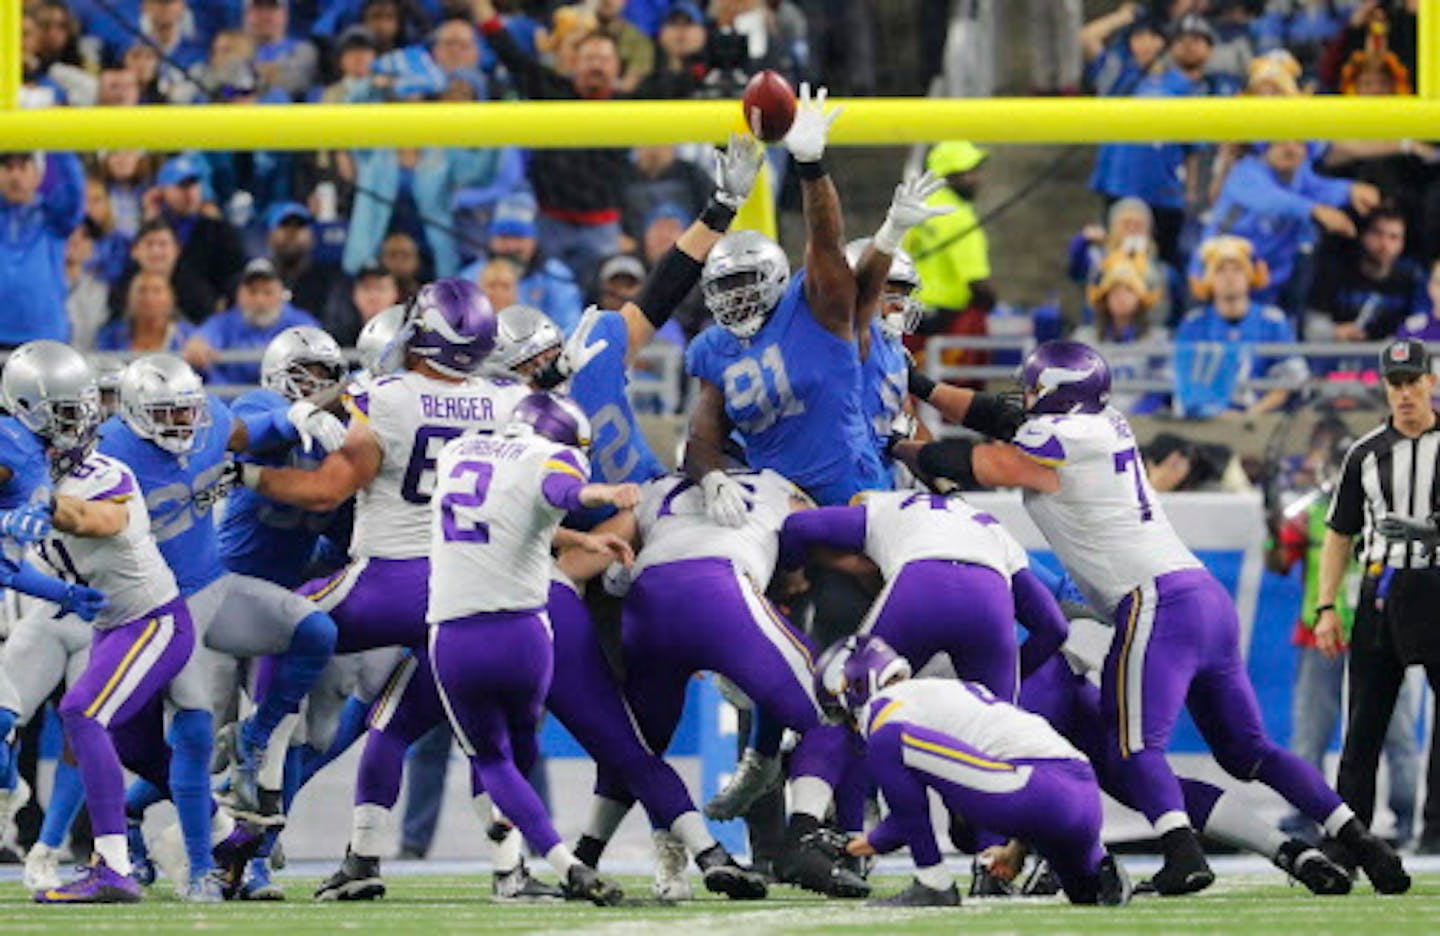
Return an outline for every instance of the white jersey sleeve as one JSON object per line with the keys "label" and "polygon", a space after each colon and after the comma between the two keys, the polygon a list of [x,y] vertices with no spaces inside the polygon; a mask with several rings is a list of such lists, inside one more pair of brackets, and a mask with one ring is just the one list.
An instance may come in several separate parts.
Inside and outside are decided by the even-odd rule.
{"label": "white jersey sleeve", "polygon": [[1122,599],[1136,588],[1164,574],[1202,565],[1176,535],[1147,477],[1144,462],[1127,420],[1112,408],[1098,414],[1032,417],[1017,433],[1014,442],[1028,456],[1057,470],[1062,488],[1052,495],[1026,490],[1024,497],[1028,512],[1094,609],[1111,616]]}
{"label": "white jersey sleeve", "polygon": [[463,435],[493,433],[503,425],[526,389],[521,384],[474,377],[459,383],[443,381],[408,371],[355,385],[345,401],[352,417],[366,422],[383,453],[379,475],[357,495],[351,551],[353,556],[392,559],[425,557],[430,542],[430,500],[435,487],[436,461],[444,444]]}
{"label": "white jersey sleeve", "polygon": [[55,576],[69,582],[89,585],[105,593],[109,603],[92,624],[98,629],[112,628],[139,619],[179,596],[176,581],[152,537],[148,510],[133,473],[123,462],[97,453],[90,456],[57,485],[55,494],[81,500],[122,504],[128,512],[126,527],[111,537],[82,537],[57,531],[36,545],[35,552],[43,567]]}
{"label": "white jersey sleeve", "polygon": [[550,545],[566,509],[552,505],[544,495],[545,480],[556,473],[586,482],[590,465],[578,451],[534,436],[472,436],[448,442],[437,458],[437,486],[432,505],[428,622],[436,624],[484,612],[537,610],[546,606],[554,567]]}
{"label": "white jersey sleeve", "polygon": [[909,724],[948,735],[992,758],[1007,761],[1022,758],[1089,760],[1043,718],[998,699],[984,685],[951,679],[916,678],[902,681],[881,691],[868,704],[861,728],[866,738],[891,722]]}
{"label": "white jersey sleeve", "polygon": [[791,510],[791,498],[802,496],[793,484],[777,473],[769,470],[732,473],[745,491],[747,506],[746,522],[739,527],[727,527],[712,522],[706,512],[704,491],[699,484],[679,475],[666,476],[643,484],[642,499],[637,514],[642,546],[632,573],[636,578],[649,566],[692,559],[713,558],[729,560],[763,589],[768,585],[778,560],[779,532]]}
{"label": "white jersey sleeve", "polygon": [[1021,569],[1028,567],[1028,559],[1023,549],[992,515],[978,510],[960,497],[913,491],[868,493],[865,500],[866,520],[865,552],[876,564],[887,581],[893,578],[907,562],[929,559],[951,560],[985,566],[995,570],[1008,579]]}

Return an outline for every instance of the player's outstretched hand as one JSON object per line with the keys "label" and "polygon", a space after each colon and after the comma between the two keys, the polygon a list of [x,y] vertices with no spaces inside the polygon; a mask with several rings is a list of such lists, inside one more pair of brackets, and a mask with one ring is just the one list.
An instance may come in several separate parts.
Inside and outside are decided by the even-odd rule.
{"label": "player's outstretched hand", "polygon": [[14,509],[0,513],[0,535],[9,538],[22,545],[27,545],[43,539],[50,533],[52,526],[51,513],[46,505],[34,502],[29,502]]}
{"label": "player's outstretched hand", "polygon": [[303,448],[311,448],[317,445],[327,453],[336,451],[343,446],[346,434],[346,428],[335,416],[317,407],[312,403],[303,400],[292,404],[287,413],[287,419],[297,431]]}
{"label": "player's outstretched hand", "polygon": [[842,107],[825,108],[828,92],[826,88],[820,86],[812,96],[810,83],[801,83],[796,115],[791,128],[783,143],[798,163],[817,163],[823,156],[830,128],[843,111]]}
{"label": "player's outstretched hand", "polygon": [[67,614],[74,613],[87,623],[93,621],[108,604],[108,600],[105,594],[99,590],[83,585],[73,584],[68,586],[64,596],[57,604],[58,611],[55,617],[60,618]]}
{"label": "player's outstretched hand", "polygon": [[732,133],[727,148],[715,152],[717,188],[715,199],[731,209],[738,209],[749,196],[764,159],[764,148],[753,135]]}
{"label": "player's outstretched hand", "polygon": [[[909,230],[935,217],[951,213],[954,209],[953,205],[928,205],[928,200],[947,185],[946,180],[927,171],[920,175],[909,178],[897,184],[882,231],[895,238],[893,246],[884,252],[893,253],[899,242]],[[883,249],[890,244],[881,245],[881,235],[877,234],[877,249]]]}
{"label": "player's outstretched hand", "polygon": [[563,379],[567,379],[580,371],[592,360],[608,347],[608,340],[602,339],[594,342],[590,342],[590,336],[605,314],[604,310],[592,304],[585,311],[571,336],[567,339],[556,362],[556,371]]}
{"label": "player's outstretched hand", "polygon": [[712,522],[729,527],[739,527],[744,524],[749,507],[743,487],[733,478],[720,469],[709,471],[702,479],[702,488],[705,495],[707,514]]}

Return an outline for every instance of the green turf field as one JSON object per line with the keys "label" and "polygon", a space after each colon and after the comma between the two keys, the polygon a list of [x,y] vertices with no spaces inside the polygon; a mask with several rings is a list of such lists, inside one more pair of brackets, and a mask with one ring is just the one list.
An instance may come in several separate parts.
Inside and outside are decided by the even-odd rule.
{"label": "green turf field", "polygon": [[[43,907],[29,903],[17,883],[0,883],[0,933],[240,933],[333,936],[354,932],[384,936],[439,936],[451,933],[598,933],[700,936],[779,933],[867,934],[914,933],[1054,933],[1095,934],[1205,932],[1364,936],[1400,933],[1440,933],[1440,875],[1420,875],[1410,895],[1378,898],[1363,883],[1348,897],[1318,899],[1267,874],[1226,876],[1206,893],[1186,899],[1143,898],[1126,908],[1075,908],[1053,899],[975,900],[958,909],[897,912],[867,908],[857,902],[824,901],[787,888],[777,888],[771,900],[746,905],[705,898],[673,907],[637,899],[617,908],[602,909],[580,904],[498,905],[481,898],[476,880],[445,876],[394,877],[388,898],[373,904],[317,904],[304,898],[315,881],[300,876],[282,879],[293,900],[282,904],[231,904],[200,910],[164,896],[162,886],[148,902],[124,907]],[[877,894],[885,895],[905,885],[904,877],[879,878]],[[649,879],[623,878],[624,885],[636,895],[648,895]]]}

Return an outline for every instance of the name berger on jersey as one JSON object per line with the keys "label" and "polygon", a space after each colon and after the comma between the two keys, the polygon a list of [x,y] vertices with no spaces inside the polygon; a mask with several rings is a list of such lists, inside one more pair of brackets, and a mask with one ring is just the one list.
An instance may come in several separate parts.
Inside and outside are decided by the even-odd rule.
{"label": "name berger on jersey", "polygon": [[493,400],[489,397],[479,397],[433,396],[429,394],[420,394],[420,403],[424,418],[439,419],[472,420],[491,422],[495,420]]}

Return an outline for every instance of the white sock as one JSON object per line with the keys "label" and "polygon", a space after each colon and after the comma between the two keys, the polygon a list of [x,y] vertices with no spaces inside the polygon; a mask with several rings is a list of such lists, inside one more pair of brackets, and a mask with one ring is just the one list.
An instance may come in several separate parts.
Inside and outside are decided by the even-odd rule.
{"label": "white sock", "polygon": [[915,877],[920,883],[934,890],[947,890],[954,884],[953,878],[943,862],[924,868],[916,868]]}
{"label": "white sock", "polygon": [[1326,819],[1323,825],[1325,832],[1332,837],[1337,837],[1340,831],[1355,815],[1352,808],[1342,802]]}
{"label": "white sock", "polygon": [[670,827],[670,832],[684,843],[691,855],[697,855],[714,846],[717,842],[709,832],[703,820],[696,811],[690,810],[677,817]]}
{"label": "white sock", "polygon": [[807,815],[823,821],[833,799],[833,790],[830,784],[820,778],[811,776],[803,776],[792,779],[790,783],[790,810],[792,814],[797,813]]}
{"label": "white sock", "polygon": [[593,799],[589,820],[584,835],[608,843],[631,808],[630,805],[596,795]]}
{"label": "white sock", "polygon": [[1190,828],[1191,824],[1188,815],[1182,810],[1173,810],[1163,814],[1155,821],[1153,825],[1157,835],[1163,835],[1176,829]]}
{"label": "white sock", "polygon": [[569,870],[580,863],[568,847],[562,843],[556,845],[548,852],[545,857],[550,866],[555,870],[562,880],[568,880]]}
{"label": "white sock", "polygon": [[105,862],[111,870],[121,875],[130,875],[132,868],[129,856],[126,836],[123,834],[97,835],[94,840],[94,850]]}
{"label": "white sock", "polygon": [[1280,847],[1287,841],[1287,837],[1276,828],[1260,819],[1252,808],[1241,801],[1242,797],[1237,792],[1227,791],[1216,802],[1202,830],[1208,835],[1227,844],[1257,853],[1273,860]]}
{"label": "white sock", "polygon": [[508,873],[518,868],[522,863],[522,850],[523,836],[516,827],[510,826],[506,835],[500,842],[494,844],[494,851],[493,864],[495,873],[500,874]]}
{"label": "white sock", "polygon": [[291,737],[294,733],[299,722],[298,714],[285,715],[271,735],[266,747],[259,775],[259,786],[267,790],[282,790],[285,763]]}
{"label": "white sock", "polygon": [[353,808],[351,850],[358,856],[368,858],[378,858],[388,843],[390,809],[376,804],[363,804]]}
{"label": "white sock", "polygon": [[235,828],[235,821],[229,813],[222,809],[216,809],[211,816],[211,833],[212,845],[218,844],[228,837]]}

